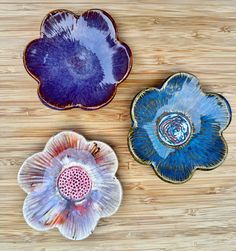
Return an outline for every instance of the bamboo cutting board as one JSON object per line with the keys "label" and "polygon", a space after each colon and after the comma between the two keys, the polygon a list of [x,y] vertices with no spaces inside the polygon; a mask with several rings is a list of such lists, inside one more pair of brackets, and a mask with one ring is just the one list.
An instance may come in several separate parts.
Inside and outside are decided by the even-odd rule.
{"label": "bamboo cutting board", "polygon": [[[234,119],[224,134],[229,146],[229,154],[222,166],[210,172],[197,171],[190,181],[182,185],[174,185],[166,183],[159,179],[149,167],[141,165],[134,161],[127,148],[127,135],[130,124],[129,110],[133,96],[145,87],[160,86],[163,80],[173,73],[180,71],[188,71],[198,76],[204,90],[223,94],[231,103],[233,114],[236,106],[236,81],[235,77],[236,67],[236,0],[206,0],[163,0],[159,1],[151,0],[110,1],[98,0],[89,1],[81,0],[60,0],[56,1],[40,0],[0,0],[0,171],[0,251],[7,251],[77,251],[134,251],[201,250],[206,251],[217,250],[236,251],[236,123]],[[118,175],[124,190],[124,199],[119,211],[112,217],[100,221],[93,235],[83,241],[70,241],[63,238],[56,229],[48,232],[38,232],[27,226],[22,215],[22,205],[26,194],[17,186],[16,177],[20,166],[25,159],[34,153],[42,150],[49,137],[66,128],[78,131],[88,139],[96,139],[108,143],[115,149],[120,163]],[[36,94],[37,82],[27,74],[22,63],[23,50],[27,43],[38,36],[41,21],[48,12],[59,8],[64,8],[80,13],[90,8],[101,8],[110,13],[117,23],[120,38],[129,45],[133,52],[133,68],[127,80],[120,85],[114,100],[107,106],[99,110],[90,112],[77,109],[62,111],[51,110],[41,104]]]}

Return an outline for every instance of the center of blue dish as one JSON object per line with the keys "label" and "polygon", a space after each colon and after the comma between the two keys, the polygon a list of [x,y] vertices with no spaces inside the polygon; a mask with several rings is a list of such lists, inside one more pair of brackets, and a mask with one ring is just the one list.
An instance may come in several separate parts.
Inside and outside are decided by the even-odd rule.
{"label": "center of blue dish", "polygon": [[80,80],[91,81],[96,83],[100,82],[103,78],[103,70],[101,66],[100,61],[95,53],[83,46],[77,44],[75,52],[77,52],[76,53],[68,55],[66,62],[68,68],[71,75],[75,77],[75,79]]}
{"label": "center of blue dish", "polygon": [[192,127],[191,123],[188,118],[188,117],[181,113],[176,112],[172,112],[170,113],[166,113],[164,114],[158,119],[157,124],[157,132],[160,139],[163,143],[169,146],[177,147],[182,145],[188,141],[192,133]]}

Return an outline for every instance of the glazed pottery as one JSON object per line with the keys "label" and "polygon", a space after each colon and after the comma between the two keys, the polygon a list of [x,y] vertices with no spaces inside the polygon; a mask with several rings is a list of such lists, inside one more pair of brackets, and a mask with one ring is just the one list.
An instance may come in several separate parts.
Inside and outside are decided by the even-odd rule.
{"label": "glazed pottery", "polygon": [[39,97],[44,104],[52,108],[59,109],[68,109],[78,107],[85,109],[97,109],[109,103],[113,98],[116,92],[117,86],[120,83],[127,77],[131,69],[132,62],[131,55],[131,51],[127,45],[118,39],[116,26],[114,21],[109,14],[101,10],[95,9],[86,11],[80,16],[68,10],[56,10],[49,13],[42,22],[39,38],[29,43],[24,52],[24,65],[29,74],[38,81],[38,93]]}
{"label": "glazed pottery", "polygon": [[18,175],[18,181],[23,190],[28,194],[24,202],[23,209],[23,214],[27,223],[33,228],[40,231],[44,231],[57,227],[62,235],[69,239],[80,240],[89,236],[94,230],[100,218],[110,216],[116,212],[120,205],[122,197],[122,188],[115,176],[118,166],[117,158],[113,150],[107,144],[97,141],[88,141],[81,135],[77,133],[69,131],[64,131],[51,138],[46,145],[43,151],[35,154],[28,158],[23,164]]}
{"label": "glazed pottery", "polygon": [[132,125],[129,135],[129,147],[132,154],[138,162],[152,166],[158,176],[164,180],[174,183],[181,183],[190,179],[196,169],[210,170],[220,165],[226,157],[227,151],[227,146],[222,134],[231,121],[231,112],[230,105],[224,97],[218,94],[212,93],[204,93],[201,89],[198,79],[193,75],[186,73],[178,73],[168,78],[161,89],[155,88],[149,88],[140,92],[133,100],[131,111]]}

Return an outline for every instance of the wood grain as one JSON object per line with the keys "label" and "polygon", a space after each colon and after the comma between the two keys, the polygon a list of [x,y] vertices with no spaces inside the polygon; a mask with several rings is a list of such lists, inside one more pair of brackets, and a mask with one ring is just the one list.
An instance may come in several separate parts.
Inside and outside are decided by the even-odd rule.
{"label": "wood grain", "polygon": [[[160,86],[163,80],[173,73],[180,71],[188,71],[198,76],[204,90],[221,93],[230,101],[235,116],[236,98],[236,82],[235,78],[236,62],[236,0],[195,0],[129,1],[79,0],[59,1],[0,0],[0,179],[0,250],[5,251],[73,251],[77,250],[116,251],[135,251],[200,250],[204,251],[219,250],[236,251],[236,123],[234,119],[224,134],[229,146],[229,154],[223,165],[211,172],[198,171],[190,181],[182,185],[167,184],[157,178],[152,170],[135,162],[129,153],[127,146],[127,135],[130,124],[129,110],[131,101],[134,95],[145,87]],[[22,162],[30,155],[41,150],[50,136],[64,129],[72,129],[84,134],[87,138],[101,140],[113,146],[118,156],[120,164],[118,174],[124,190],[123,204],[117,214],[112,217],[101,220],[93,235],[84,241],[74,242],[64,239],[56,229],[45,233],[37,232],[28,227],[22,216],[22,205],[25,195],[16,182],[17,173]],[[23,49],[29,41],[39,36],[39,26],[46,13],[56,8],[65,8],[80,13],[90,8],[100,8],[109,12],[117,22],[120,37],[132,48],[134,60],[133,70],[127,80],[119,86],[117,94],[112,103],[97,111],[84,111],[80,110],[60,111],[50,110],[41,104],[36,93],[37,84],[26,72],[22,63]]]}

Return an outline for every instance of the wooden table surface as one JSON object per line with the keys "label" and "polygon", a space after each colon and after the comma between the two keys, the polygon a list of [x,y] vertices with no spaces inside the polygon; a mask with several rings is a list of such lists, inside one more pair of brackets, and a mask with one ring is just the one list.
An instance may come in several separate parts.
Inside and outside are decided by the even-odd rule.
{"label": "wooden table surface", "polygon": [[[149,167],[141,165],[134,161],[127,148],[127,135],[130,125],[130,118],[129,114],[131,101],[134,95],[145,87],[160,86],[163,80],[173,73],[180,71],[188,71],[198,76],[205,91],[217,92],[224,95],[230,102],[234,113],[236,105],[236,0],[207,1],[203,0],[161,1],[152,0],[142,1],[66,0],[51,1],[47,0],[0,0],[0,211],[0,251],[14,250],[19,251],[96,251],[130,251],[143,250],[147,251],[186,250],[222,250],[227,251],[236,250],[236,123],[234,119],[224,134],[229,146],[229,154],[222,166],[210,172],[197,171],[190,181],[182,185],[174,185],[166,183],[159,179]],[[42,20],[49,10],[64,8],[80,13],[90,8],[100,8],[109,12],[117,22],[120,38],[130,46],[133,52],[133,68],[127,80],[120,85],[114,100],[107,106],[99,110],[90,112],[77,109],[66,111],[55,111],[43,106],[36,95],[37,84],[26,72],[22,63],[23,49],[29,41],[39,36],[39,27]],[[22,206],[25,194],[17,185],[16,177],[20,166],[25,159],[34,153],[42,150],[49,137],[58,132],[65,129],[77,130],[89,139],[96,139],[109,143],[115,150],[119,159],[118,177],[123,185],[124,197],[119,211],[112,217],[101,220],[92,236],[83,241],[69,241],[62,237],[56,229],[46,232],[38,232],[30,228],[25,222],[22,215]]]}

